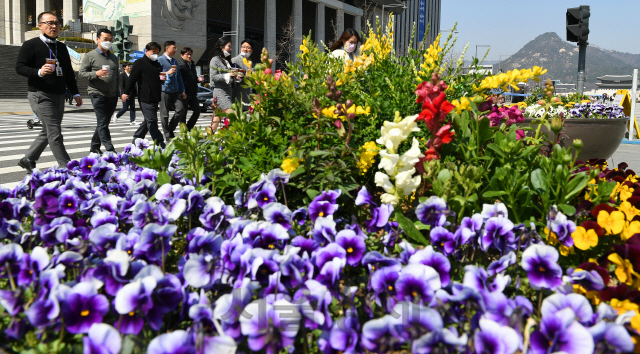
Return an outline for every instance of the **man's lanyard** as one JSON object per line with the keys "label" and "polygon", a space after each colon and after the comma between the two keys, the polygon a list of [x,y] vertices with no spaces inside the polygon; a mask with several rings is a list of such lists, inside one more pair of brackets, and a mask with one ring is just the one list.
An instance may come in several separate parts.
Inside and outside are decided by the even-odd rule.
{"label": "man's lanyard", "polygon": [[[42,42],[46,45],[49,50],[50,54],[49,58],[51,59],[51,57],[53,54],[50,47],[45,41],[40,38]],[[57,59],[57,55],[58,53],[57,48],[57,42],[54,42],[55,46],[55,53],[54,58]]]}

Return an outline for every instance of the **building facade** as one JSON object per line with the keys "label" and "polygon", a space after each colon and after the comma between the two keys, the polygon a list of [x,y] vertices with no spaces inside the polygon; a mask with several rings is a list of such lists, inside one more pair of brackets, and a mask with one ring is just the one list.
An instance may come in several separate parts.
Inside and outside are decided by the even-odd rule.
{"label": "building facade", "polygon": [[397,54],[404,54],[410,42],[415,49],[423,40],[410,40],[414,23],[417,30],[414,37],[422,36],[430,44],[439,32],[440,20],[440,0],[205,0],[2,0],[5,6],[0,6],[0,44],[18,45],[39,33],[31,29],[37,26],[36,16],[43,11],[50,11],[60,17],[63,24],[69,24],[71,32],[60,35],[93,38],[93,33],[101,26],[113,26],[115,21],[123,16],[128,16],[133,29],[134,50],[143,50],[145,44],[152,40],[161,43],[168,39],[176,41],[178,47],[188,46],[194,49],[194,56],[205,69],[212,54],[214,44],[220,36],[228,36],[232,41],[232,55],[239,53],[240,41],[246,38],[254,41],[254,55],[251,59],[257,62],[261,48],[266,47],[272,57],[277,57],[279,64],[296,58],[290,54],[297,52],[304,36],[310,33],[317,44],[330,46],[346,28],[352,28],[361,33],[366,31],[378,21],[384,26],[388,25],[389,15],[394,14],[393,25]]}

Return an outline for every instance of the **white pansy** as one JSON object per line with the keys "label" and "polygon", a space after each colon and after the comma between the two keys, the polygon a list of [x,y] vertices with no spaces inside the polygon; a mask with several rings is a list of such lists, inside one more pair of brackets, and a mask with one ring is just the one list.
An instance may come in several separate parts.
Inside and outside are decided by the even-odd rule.
{"label": "white pansy", "polygon": [[395,195],[386,193],[385,193],[381,195],[381,201],[382,203],[391,204],[392,206],[396,206],[399,200],[398,199]]}
{"label": "white pansy", "polygon": [[391,176],[395,175],[395,168],[400,158],[399,154],[390,154],[385,150],[381,150],[379,154],[380,154],[381,158],[378,168],[385,170],[387,174]]}
{"label": "white pansy", "polygon": [[421,180],[421,176],[412,177],[415,172],[416,172],[415,168],[410,168],[412,169],[397,174],[395,177],[396,184],[396,188],[402,190],[404,196],[408,196],[412,194],[417,188],[420,184]]}
{"label": "white pansy", "polygon": [[389,176],[381,172],[376,172],[374,182],[375,180],[376,186],[381,187],[387,192],[391,192],[395,189],[393,185],[390,181]]}
{"label": "white pansy", "polygon": [[414,168],[415,164],[424,156],[421,152],[418,140],[415,138],[414,137],[411,149],[410,149],[401,156],[397,171],[398,173],[410,170],[410,169]]}

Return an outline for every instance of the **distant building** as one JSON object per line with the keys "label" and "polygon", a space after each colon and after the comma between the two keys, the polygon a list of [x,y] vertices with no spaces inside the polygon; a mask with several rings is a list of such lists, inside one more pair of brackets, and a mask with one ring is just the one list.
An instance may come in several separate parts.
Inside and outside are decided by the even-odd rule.
{"label": "distant building", "polygon": [[[633,79],[631,75],[604,75],[606,76],[597,77],[598,82],[595,84],[598,89],[612,90],[625,89],[632,89],[632,79]],[[640,82],[638,82],[638,88],[640,88]]]}

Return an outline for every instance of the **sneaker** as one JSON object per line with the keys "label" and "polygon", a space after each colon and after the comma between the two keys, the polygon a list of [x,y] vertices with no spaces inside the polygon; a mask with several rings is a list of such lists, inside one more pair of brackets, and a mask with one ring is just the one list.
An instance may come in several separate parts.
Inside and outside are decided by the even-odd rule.
{"label": "sneaker", "polygon": [[36,164],[35,162],[30,160],[25,157],[23,157],[18,163],[18,165],[26,170],[27,170],[28,173],[32,173],[34,168],[36,168]]}
{"label": "sneaker", "polygon": [[130,121],[130,125],[136,125],[137,124],[135,120],[131,122]]}
{"label": "sneaker", "polygon": [[116,124],[118,119],[117,114],[118,113],[114,113],[113,118],[112,116],[112,121],[115,125]]}

